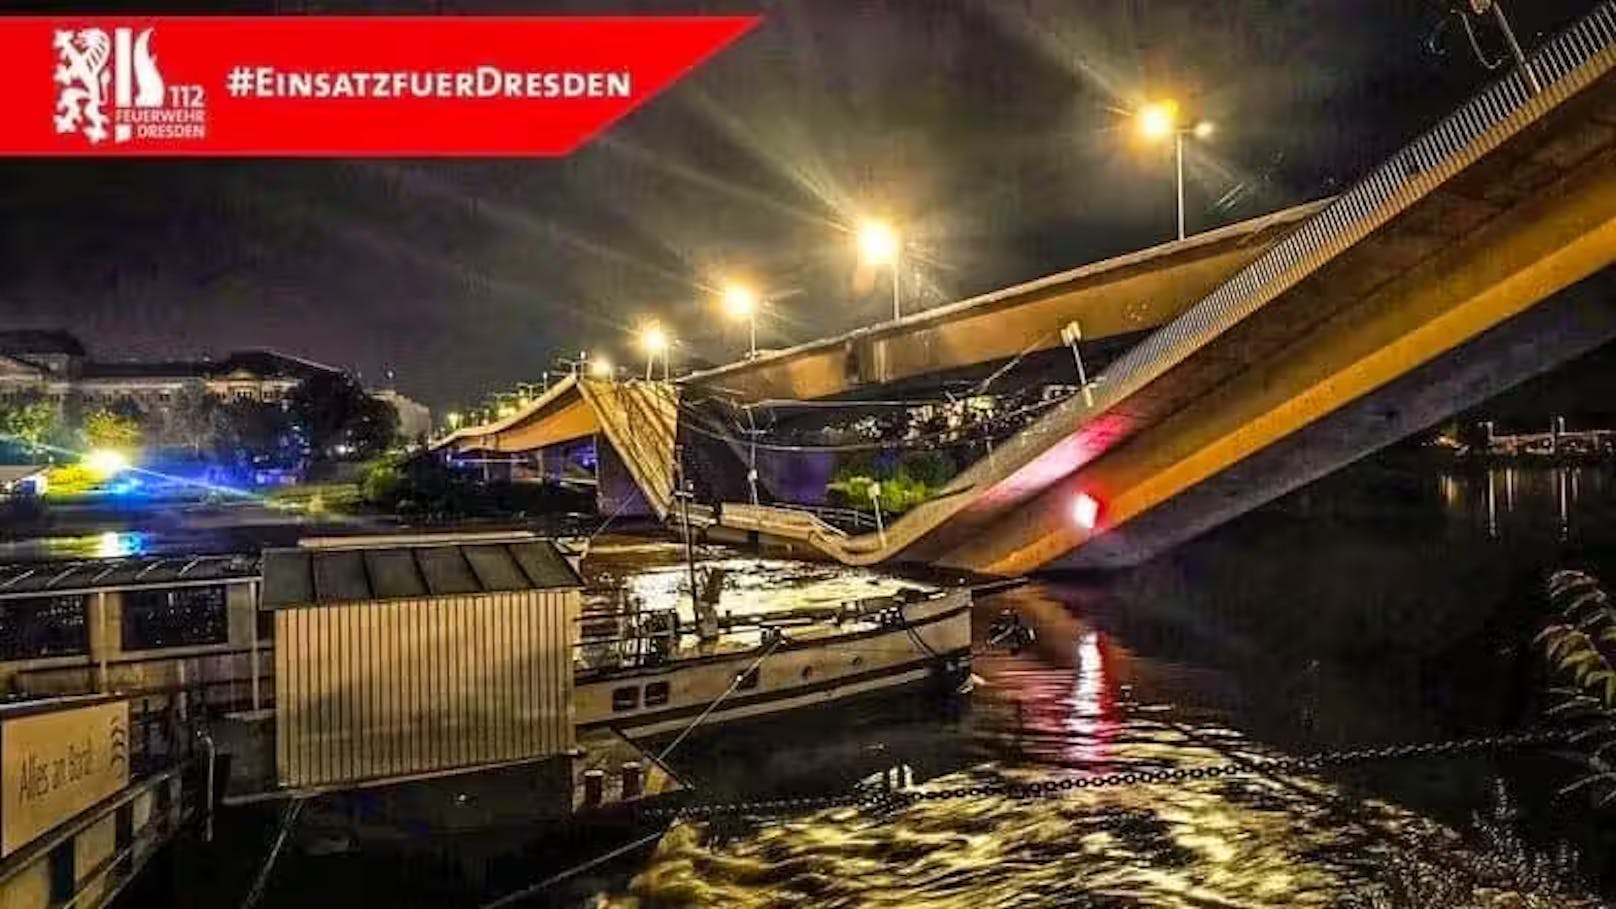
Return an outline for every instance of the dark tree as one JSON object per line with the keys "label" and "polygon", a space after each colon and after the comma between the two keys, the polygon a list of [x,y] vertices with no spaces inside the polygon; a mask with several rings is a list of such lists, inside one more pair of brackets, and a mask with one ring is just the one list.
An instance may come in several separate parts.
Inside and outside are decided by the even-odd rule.
{"label": "dark tree", "polygon": [[179,389],[165,415],[161,436],[163,444],[186,447],[197,457],[205,450],[213,447],[218,436],[220,403],[200,380],[187,383]]}
{"label": "dark tree", "polygon": [[384,451],[394,442],[397,431],[397,415],[391,406],[372,397],[349,376],[342,373],[321,373],[304,380],[289,395],[289,410],[293,420],[303,431],[312,456],[319,458],[371,457]]}
{"label": "dark tree", "polygon": [[0,437],[29,449],[47,444],[57,435],[61,422],[61,416],[58,408],[37,391],[28,390],[19,394],[0,408]]}
{"label": "dark tree", "polygon": [[300,459],[304,453],[298,443],[290,414],[278,404],[247,400],[235,400],[223,404],[219,409],[217,433],[213,444],[221,461],[243,467],[266,460],[282,465]]}

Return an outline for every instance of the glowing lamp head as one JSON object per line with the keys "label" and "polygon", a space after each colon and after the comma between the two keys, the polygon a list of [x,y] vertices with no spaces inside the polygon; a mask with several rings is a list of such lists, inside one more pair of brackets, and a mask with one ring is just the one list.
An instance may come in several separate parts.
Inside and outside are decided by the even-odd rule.
{"label": "glowing lamp head", "polygon": [[1100,504],[1097,499],[1085,492],[1079,492],[1074,499],[1072,506],[1072,516],[1075,523],[1085,531],[1092,531],[1097,524],[1100,512]]}
{"label": "glowing lamp head", "polygon": [[130,465],[127,457],[119,451],[108,449],[98,449],[87,454],[83,462],[87,469],[98,477],[103,479],[112,477],[128,469]]}
{"label": "glowing lamp head", "polygon": [[461,424],[463,417],[461,413],[457,411],[452,411],[447,414],[447,423],[450,429],[457,429]]}
{"label": "glowing lamp head", "polygon": [[658,325],[652,324],[641,331],[639,340],[641,348],[649,355],[658,355],[666,351],[669,344],[669,339],[665,331]]}
{"label": "glowing lamp head", "polygon": [[1203,140],[1209,139],[1215,132],[1215,125],[1209,121],[1199,121],[1192,130],[1194,136],[1198,139]]}
{"label": "glowing lamp head", "polygon": [[880,221],[867,221],[859,227],[857,238],[858,246],[862,258],[866,263],[874,265],[884,265],[896,262],[900,245],[899,236],[891,225]]}
{"label": "glowing lamp head", "polygon": [[609,359],[603,355],[597,355],[589,359],[589,374],[592,378],[601,379],[611,379],[615,371],[613,365]]}
{"label": "glowing lamp head", "polygon": [[1147,140],[1158,141],[1172,136],[1178,127],[1179,108],[1176,102],[1169,100],[1163,100],[1146,105],[1137,113],[1137,124],[1140,135]]}
{"label": "glowing lamp head", "polygon": [[727,314],[731,317],[737,319],[746,319],[753,315],[758,307],[758,299],[756,294],[749,288],[737,285],[733,285],[726,288],[722,295],[722,303]]}

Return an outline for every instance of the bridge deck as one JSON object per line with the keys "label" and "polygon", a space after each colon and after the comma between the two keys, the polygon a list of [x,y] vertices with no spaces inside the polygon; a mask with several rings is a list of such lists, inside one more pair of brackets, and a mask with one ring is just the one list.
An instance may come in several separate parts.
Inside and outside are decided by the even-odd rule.
{"label": "bridge deck", "polygon": [[1535,94],[1518,71],[1478,95],[1105,371],[1096,384],[1093,405],[1073,397],[967,470],[936,499],[907,513],[881,536],[806,534],[824,553],[844,561],[865,564],[893,559],[932,561],[996,573],[1017,573],[1046,564],[1092,538],[1066,516],[1077,478],[1110,486],[1102,530],[1111,530],[1240,459],[1609,265],[1616,250],[1616,199],[1610,71],[1616,63],[1616,4],[1607,2],[1533,56],[1531,64],[1545,90]]}

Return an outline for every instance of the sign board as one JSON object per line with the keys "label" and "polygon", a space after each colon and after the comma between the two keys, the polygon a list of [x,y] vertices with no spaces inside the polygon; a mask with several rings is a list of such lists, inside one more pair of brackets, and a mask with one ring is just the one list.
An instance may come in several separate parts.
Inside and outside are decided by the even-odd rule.
{"label": "sign board", "polygon": [[129,780],[129,710],[127,700],[0,719],[0,822],[0,855],[9,855],[60,824],[124,788]]}

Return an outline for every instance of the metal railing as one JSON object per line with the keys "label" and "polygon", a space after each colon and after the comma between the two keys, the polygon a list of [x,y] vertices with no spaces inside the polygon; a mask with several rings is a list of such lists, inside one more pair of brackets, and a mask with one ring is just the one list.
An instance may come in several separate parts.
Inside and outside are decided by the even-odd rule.
{"label": "metal railing", "polygon": [[585,670],[621,668],[658,665],[667,661],[677,650],[682,631],[677,609],[636,609],[630,610],[602,611],[587,612],[579,618],[580,638],[573,646],[573,665]]}
{"label": "metal railing", "polygon": [[790,511],[798,511],[811,515],[832,526],[857,532],[877,529],[878,524],[873,513],[851,508],[799,503],[777,503],[776,507]]}

